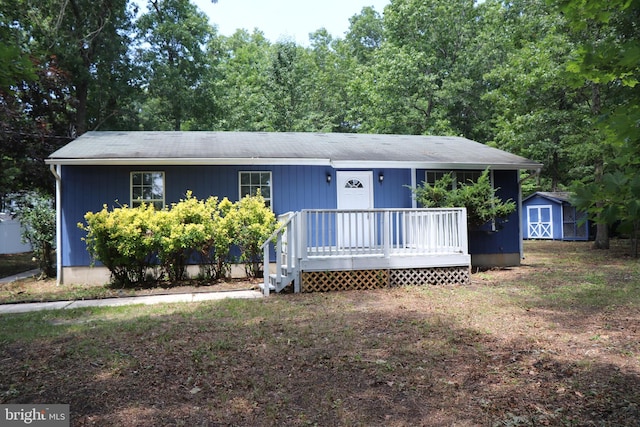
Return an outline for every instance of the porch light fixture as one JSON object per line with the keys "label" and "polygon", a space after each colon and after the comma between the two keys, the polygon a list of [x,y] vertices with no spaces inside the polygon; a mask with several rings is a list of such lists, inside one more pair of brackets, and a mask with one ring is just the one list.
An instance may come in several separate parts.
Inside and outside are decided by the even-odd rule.
{"label": "porch light fixture", "polygon": [[378,179],[380,183],[382,183],[384,179],[384,174],[381,172],[379,175]]}
{"label": "porch light fixture", "polygon": [[331,183],[332,177],[333,176],[329,173],[327,173],[326,177],[326,181],[327,183]]}

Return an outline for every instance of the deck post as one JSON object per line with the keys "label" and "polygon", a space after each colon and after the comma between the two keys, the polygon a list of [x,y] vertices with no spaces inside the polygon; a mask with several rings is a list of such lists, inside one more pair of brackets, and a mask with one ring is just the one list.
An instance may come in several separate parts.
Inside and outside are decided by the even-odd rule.
{"label": "deck post", "polygon": [[301,284],[302,272],[298,269],[295,274],[294,279],[294,293],[300,293],[301,291]]}
{"label": "deck post", "polygon": [[278,238],[276,244],[276,283],[275,287],[277,292],[282,282],[282,239],[283,234],[282,232],[278,234]]}
{"label": "deck post", "polygon": [[299,233],[298,233],[300,241],[299,249],[301,252],[301,258],[306,261],[308,258],[307,237],[308,227],[308,215],[307,211],[303,210],[301,214],[302,216],[302,220],[300,226],[298,229]]}
{"label": "deck post", "polygon": [[462,208],[459,216],[458,229],[458,233],[461,251],[464,255],[468,253],[468,241],[467,232],[468,234],[467,225],[467,212],[466,208]]}
{"label": "deck post", "polygon": [[390,219],[390,211],[385,209],[383,217],[383,242],[384,258],[390,258],[390,240],[391,240],[390,236],[392,223]]}
{"label": "deck post", "polygon": [[263,247],[263,296],[269,296],[270,289],[269,288],[270,284],[269,283],[269,244],[265,244]]}
{"label": "deck post", "polygon": [[294,267],[292,262],[293,258],[293,252],[295,249],[295,244],[291,237],[295,235],[292,231],[292,223],[287,224],[285,232],[287,237],[286,244],[286,256],[287,270],[287,274],[291,273]]}

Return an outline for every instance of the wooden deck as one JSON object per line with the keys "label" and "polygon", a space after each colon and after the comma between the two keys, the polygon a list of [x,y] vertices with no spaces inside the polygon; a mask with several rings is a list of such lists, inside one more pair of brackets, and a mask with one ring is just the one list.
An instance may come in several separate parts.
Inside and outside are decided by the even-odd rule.
{"label": "wooden deck", "polygon": [[389,271],[415,269],[420,270],[447,267],[469,268],[470,262],[467,245],[466,209],[462,208],[445,209],[383,209],[361,210],[304,210],[300,212],[286,214],[280,217],[281,224],[268,241],[263,245],[265,266],[269,264],[270,243],[275,245],[276,261],[271,270],[272,274],[266,274],[262,289],[267,296],[270,290],[280,291],[293,282],[295,292],[300,292],[303,273],[308,272],[369,271]]}

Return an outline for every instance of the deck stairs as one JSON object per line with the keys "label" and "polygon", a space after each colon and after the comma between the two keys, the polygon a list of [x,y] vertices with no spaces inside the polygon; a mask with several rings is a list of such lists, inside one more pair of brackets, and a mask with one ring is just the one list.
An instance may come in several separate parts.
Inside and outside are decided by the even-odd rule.
{"label": "deck stairs", "polygon": [[[295,255],[293,239],[288,238],[294,234],[294,229],[298,227],[299,213],[288,212],[278,217],[279,225],[269,239],[264,243],[262,248],[264,252],[265,267],[269,258],[269,247],[272,242],[275,248],[277,261],[275,264],[276,273],[270,273],[267,280],[260,284],[261,289],[266,296],[271,291],[280,292],[293,283],[295,292],[300,292],[299,286],[300,282],[299,259],[295,259]],[[264,271],[268,271],[267,266]]]}
{"label": "deck stairs", "polygon": [[269,274],[269,285],[271,291],[280,292],[288,286],[295,281],[296,276],[297,272],[289,271],[286,265],[281,266],[281,273],[278,277],[278,274],[274,273]]}

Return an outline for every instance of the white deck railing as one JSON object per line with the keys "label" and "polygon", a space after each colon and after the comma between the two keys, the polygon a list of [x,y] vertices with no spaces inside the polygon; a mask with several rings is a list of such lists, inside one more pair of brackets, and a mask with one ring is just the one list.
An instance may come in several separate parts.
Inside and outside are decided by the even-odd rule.
{"label": "white deck railing", "polygon": [[376,255],[387,257],[393,255],[419,255],[449,253],[467,253],[467,240],[466,211],[463,207],[449,209],[383,209],[361,210],[305,210],[301,212],[302,230],[299,247],[303,249],[300,255],[303,260],[311,257],[326,256]]}
{"label": "white deck railing", "polygon": [[[466,208],[455,208],[441,209],[382,209],[360,210],[305,210],[295,213],[287,213],[279,218],[281,225],[263,246],[266,273],[269,262],[269,241],[275,243],[276,261],[276,282],[281,283],[282,277],[297,272],[301,261],[335,257],[383,257],[449,254],[468,254]],[[268,289],[268,276],[265,272],[265,289]]]}

